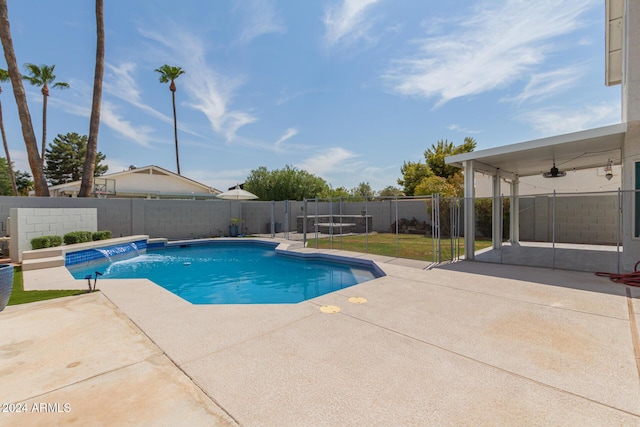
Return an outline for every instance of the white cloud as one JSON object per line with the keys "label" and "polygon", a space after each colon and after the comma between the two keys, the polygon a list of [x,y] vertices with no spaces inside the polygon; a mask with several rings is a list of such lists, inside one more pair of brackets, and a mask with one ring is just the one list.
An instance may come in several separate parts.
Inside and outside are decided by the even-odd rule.
{"label": "white cloud", "polygon": [[130,122],[124,119],[119,115],[115,106],[108,102],[103,101],[102,104],[100,121],[117,133],[123,137],[136,143],[143,146],[148,147],[151,139],[152,128],[148,126],[135,126]]}
{"label": "white cloud", "polygon": [[251,113],[244,111],[230,110],[229,106],[231,102],[235,91],[242,85],[243,81],[241,77],[229,78],[215,72],[207,62],[205,45],[204,40],[196,36],[174,24],[170,33],[162,33],[140,30],[142,35],[161,44],[169,50],[176,63],[180,63],[185,73],[182,78],[190,101],[184,103],[192,108],[201,112],[205,115],[215,132],[224,136],[227,142],[234,141],[237,132],[240,128],[257,120]]}
{"label": "white cloud", "polygon": [[381,0],[342,0],[341,4],[328,7],[325,11],[323,21],[325,25],[325,34],[324,39],[326,47],[331,47],[340,43],[348,45],[360,40],[369,38],[369,31],[372,25],[371,22],[365,19],[368,9]]}
{"label": "white cloud", "polygon": [[587,106],[581,110],[567,107],[563,108],[546,108],[537,110],[529,111],[519,117],[522,121],[527,122],[538,132],[543,135],[558,135],[621,122],[619,103],[602,103],[600,104]]}
{"label": "white cloud", "polygon": [[274,146],[277,151],[283,151],[282,146],[284,142],[298,134],[298,130],[294,128],[288,128],[285,132],[282,137],[281,137],[275,142]]}
{"label": "white cloud", "polygon": [[107,63],[105,64],[107,71],[105,74],[103,86],[104,91],[129,102],[136,103],[141,102],[140,92],[131,74],[135,71],[136,65],[131,62],[125,62],[117,66]]}
{"label": "white cloud", "polygon": [[[105,77],[103,87],[105,92],[123,100],[155,117],[166,123],[173,125],[173,118],[162,113],[142,101],[141,93],[137,84],[133,76],[136,68],[136,64],[129,62],[124,62],[117,66],[112,64],[106,64],[107,71]],[[201,136],[190,129],[179,121],[178,128],[183,131],[193,135]]]}
{"label": "white cloud", "polygon": [[550,72],[534,74],[531,77],[529,82],[520,94],[512,98],[505,98],[502,100],[513,101],[519,104],[532,98],[544,98],[558,94],[567,90],[575,85],[577,81],[584,73],[584,68],[575,66],[556,70]]}
{"label": "white cloud", "polygon": [[471,130],[460,126],[456,124],[452,124],[448,126],[447,125],[447,129],[458,132],[470,134],[480,133],[482,131],[475,130]]}
{"label": "white cloud", "polygon": [[596,0],[568,0],[561,2],[554,0],[541,0],[533,2],[521,0],[505,0],[496,8],[496,2],[487,2],[470,16],[456,19],[449,26],[457,25],[456,29],[445,35],[417,40],[418,52],[411,57],[397,60],[383,77],[390,85],[393,93],[427,98],[438,97],[437,106],[456,98],[477,94],[506,86],[534,71],[535,67],[543,63],[554,48],[552,42],[556,37],[570,33],[584,25],[580,19],[582,14],[592,7],[601,4]]}
{"label": "white cloud", "polygon": [[269,0],[236,0],[236,6],[243,14],[243,20],[242,27],[239,38],[239,42],[243,44],[250,43],[253,39],[265,34],[274,33],[279,34],[287,32],[281,17],[276,12],[273,1]]}
{"label": "white cloud", "polygon": [[340,147],[335,147],[333,148],[327,148],[316,152],[310,157],[295,166],[299,168],[315,175],[324,176],[335,172],[339,172],[343,171],[348,161],[358,157],[355,153]]}
{"label": "white cloud", "polygon": [[[106,125],[118,134],[126,139],[143,146],[148,146],[152,138],[153,129],[148,126],[136,126],[129,121],[124,119],[118,112],[117,107],[111,103],[103,100],[101,106],[100,123]],[[60,99],[51,99],[50,103],[64,109],[65,112],[78,116],[89,118],[91,110],[90,106],[83,105],[80,103],[72,102]]]}

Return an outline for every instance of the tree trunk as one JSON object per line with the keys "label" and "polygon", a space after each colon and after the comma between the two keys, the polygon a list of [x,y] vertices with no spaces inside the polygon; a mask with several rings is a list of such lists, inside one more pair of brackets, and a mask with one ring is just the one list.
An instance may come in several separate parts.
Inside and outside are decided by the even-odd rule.
{"label": "tree trunk", "polygon": [[102,89],[104,66],[105,46],[104,19],[103,0],[96,0],[96,21],[97,35],[96,60],[94,78],[93,97],[90,121],[90,127],[81,185],[79,192],[79,197],[90,197],[94,186],[95,162],[97,154],[98,137],[98,133],[100,121]]}
{"label": "tree trunk", "polygon": [[0,0],[0,38],[3,46],[5,58],[15,97],[20,119],[29,162],[34,181],[35,195],[49,197],[49,191],[44,173],[43,174],[42,162],[39,155],[37,142],[33,128],[30,114],[20,72],[17,64],[17,60],[13,46],[10,29],[7,6],[7,0]]}
{"label": "tree trunk", "polygon": [[[0,130],[4,146],[8,168],[8,170],[12,186],[14,196],[18,196],[18,192],[16,183],[15,174],[13,170],[13,167],[10,155],[3,122],[2,106],[0,101]],[[0,88],[0,94],[2,91]]]}
{"label": "tree trunk", "polygon": [[177,170],[177,174],[179,175],[181,174],[180,170],[179,157],[178,143],[177,122],[177,118],[175,100],[175,88],[172,92],[173,115],[174,117],[174,130],[175,144],[176,156]]}
{"label": "tree trunk", "polygon": [[42,129],[41,154],[40,152],[41,158],[42,168],[44,172],[44,168],[46,151],[46,124],[47,108],[48,94],[48,90],[46,82],[42,90],[43,96],[43,102],[42,125]]}

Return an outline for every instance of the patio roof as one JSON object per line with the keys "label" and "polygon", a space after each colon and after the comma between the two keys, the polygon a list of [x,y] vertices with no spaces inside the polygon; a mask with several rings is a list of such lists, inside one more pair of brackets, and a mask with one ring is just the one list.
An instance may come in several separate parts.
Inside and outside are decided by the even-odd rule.
{"label": "patio roof", "polygon": [[463,167],[463,161],[474,160],[474,170],[494,175],[498,169],[504,175],[533,176],[549,171],[555,161],[557,167],[562,171],[586,169],[606,166],[609,160],[616,164],[621,164],[623,144],[627,127],[625,122],[613,125],[577,132],[524,142],[451,156],[445,159],[447,164]]}

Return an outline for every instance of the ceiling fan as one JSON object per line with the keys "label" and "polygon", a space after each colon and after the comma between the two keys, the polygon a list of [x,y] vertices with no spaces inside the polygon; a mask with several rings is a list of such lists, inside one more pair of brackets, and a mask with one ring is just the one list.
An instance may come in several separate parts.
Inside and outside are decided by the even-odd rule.
{"label": "ceiling fan", "polygon": [[549,172],[545,172],[541,175],[546,178],[557,178],[566,176],[566,172],[564,171],[560,171],[556,166],[554,160],[553,165],[553,167],[551,168]]}

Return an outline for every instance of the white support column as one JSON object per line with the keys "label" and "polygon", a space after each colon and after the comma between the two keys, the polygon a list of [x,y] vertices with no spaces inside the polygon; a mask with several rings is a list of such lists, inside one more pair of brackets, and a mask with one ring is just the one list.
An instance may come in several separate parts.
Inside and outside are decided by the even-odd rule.
{"label": "white support column", "polygon": [[640,120],[640,73],[638,70],[640,66],[640,53],[637,47],[640,42],[640,2],[634,1],[625,1],[624,4],[625,9],[624,13],[623,38],[622,46],[623,54],[622,95],[622,122],[632,122]]}
{"label": "white support column", "polygon": [[511,184],[510,217],[510,240],[511,244],[515,244],[519,243],[519,178],[517,175],[513,180]]}
{"label": "white support column", "polygon": [[475,245],[475,187],[474,185],[475,169],[473,160],[468,160],[463,163],[464,169],[464,254],[466,260],[475,260],[475,253],[474,249]]}
{"label": "white support column", "polygon": [[624,1],[624,24],[622,49],[623,53],[622,98],[622,123],[627,122],[627,128],[623,150],[623,178],[622,182],[623,198],[623,217],[622,245],[623,249],[622,262],[622,271],[632,271],[640,253],[640,241],[636,238],[635,221],[640,213],[635,208],[636,194],[632,191],[636,189],[635,174],[636,162],[640,162],[640,51],[637,47],[640,42],[640,1]]}
{"label": "white support column", "polygon": [[498,169],[493,177],[492,188],[492,245],[493,249],[497,250],[501,248],[502,238],[501,234],[502,222],[500,193],[501,187],[501,181],[500,172]]}

